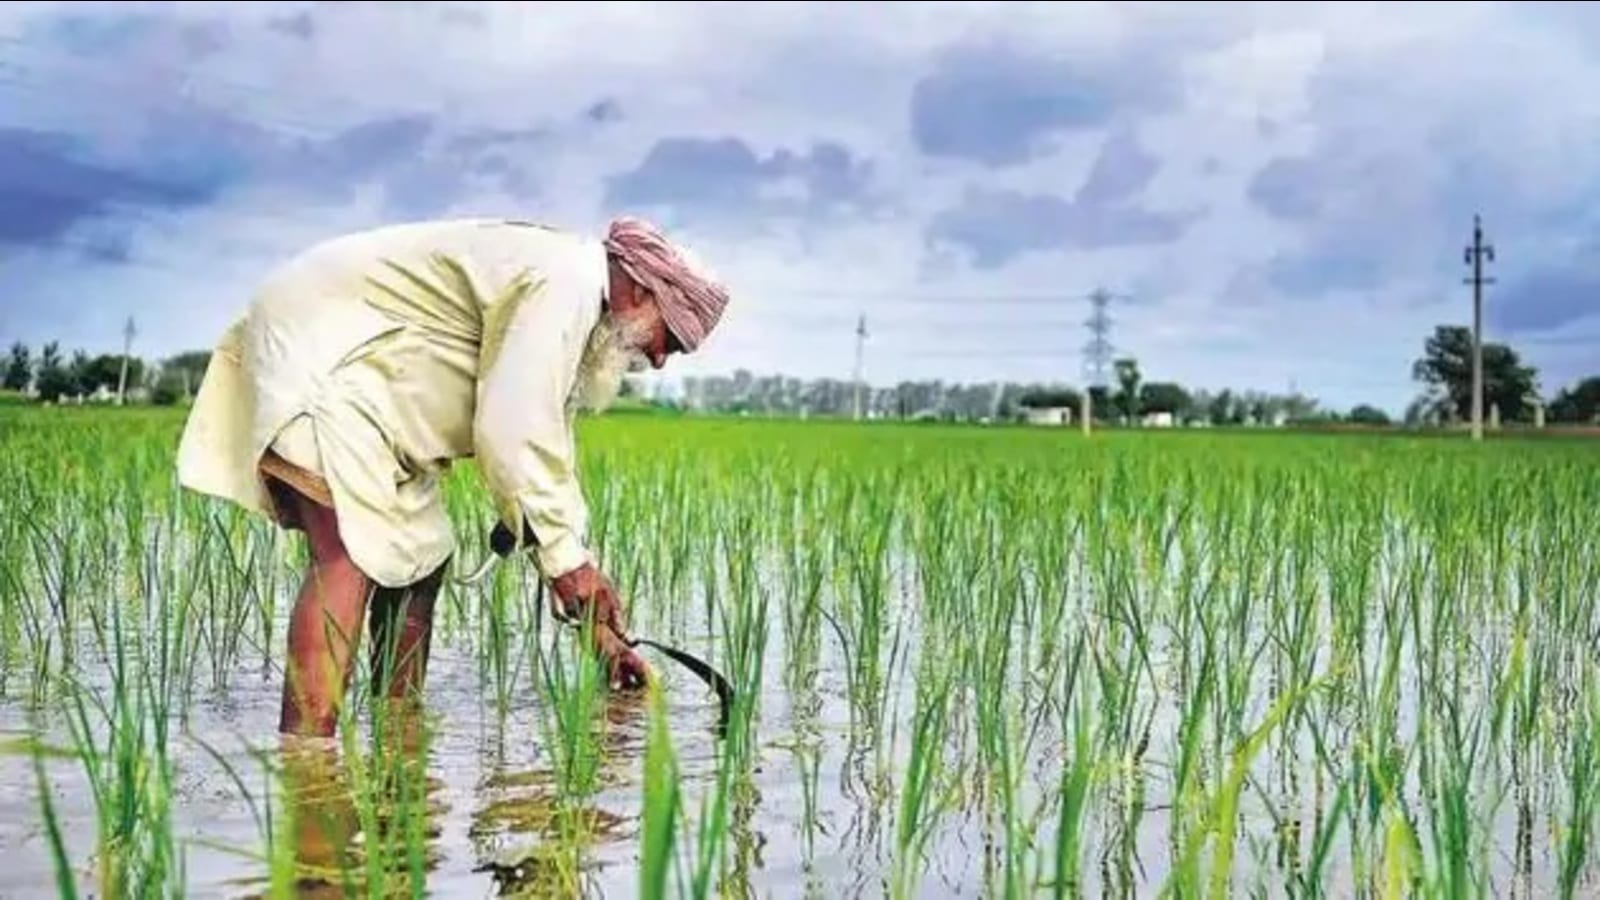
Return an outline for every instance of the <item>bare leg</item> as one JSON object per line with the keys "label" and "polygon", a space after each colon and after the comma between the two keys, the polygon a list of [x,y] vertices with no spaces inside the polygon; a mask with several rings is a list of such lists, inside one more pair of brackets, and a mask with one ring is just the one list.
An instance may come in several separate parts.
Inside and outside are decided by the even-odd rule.
{"label": "bare leg", "polygon": [[424,685],[431,644],[431,629],[436,598],[442,582],[447,563],[419,582],[404,589],[378,589],[375,593],[369,622],[371,641],[370,653],[374,693],[387,694],[390,699],[413,698],[420,696]]}
{"label": "bare leg", "polygon": [[288,635],[288,656],[279,725],[281,733],[328,737],[334,734],[339,707],[350,677],[353,654],[359,642],[361,622],[373,584],[350,559],[340,537],[334,512],[290,490],[281,494],[292,506],[296,525],[305,530],[313,558],[291,613]]}

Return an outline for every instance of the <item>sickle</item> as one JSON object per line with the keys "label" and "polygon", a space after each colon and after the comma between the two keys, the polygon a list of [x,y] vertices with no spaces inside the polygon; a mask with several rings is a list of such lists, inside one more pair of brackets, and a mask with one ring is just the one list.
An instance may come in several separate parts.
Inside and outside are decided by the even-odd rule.
{"label": "sickle", "polygon": [[688,669],[715,691],[719,701],[719,718],[717,728],[719,736],[724,733],[729,719],[733,693],[731,686],[723,676],[707,663],[685,651],[647,639],[635,637],[621,640],[631,648],[644,645],[660,651]]}
{"label": "sickle", "polygon": [[[723,736],[729,720],[733,693],[732,687],[725,677],[706,662],[683,650],[644,638],[621,638],[617,638],[632,649],[642,645],[658,650],[693,673],[716,693],[719,703],[718,735]],[[509,529],[497,522],[491,532],[489,540],[491,551],[473,572],[465,576],[453,576],[451,580],[458,585],[469,586],[483,580],[499,561],[507,557],[516,547]]]}
{"label": "sickle", "polygon": [[509,556],[515,548],[515,542],[510,531],[503,523],[497,522],[491,531],[489,541],[491,551],[471,574],[464,576],[453,576],[451,580],[456,584],[462,586],[470,586],[482,580],[494,567],[499,561]]}

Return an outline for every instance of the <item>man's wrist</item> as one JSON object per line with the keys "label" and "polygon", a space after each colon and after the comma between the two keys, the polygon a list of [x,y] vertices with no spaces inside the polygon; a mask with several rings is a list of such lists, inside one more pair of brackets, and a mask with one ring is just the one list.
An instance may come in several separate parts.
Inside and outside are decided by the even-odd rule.
{"label": "man's wrist", "polygon": [[541,544],[535,550],[536,562],[541,572],[552,582],[570,574],[586,565],[593,565],[593,558],[576,535],[568,534],[547,545]]}

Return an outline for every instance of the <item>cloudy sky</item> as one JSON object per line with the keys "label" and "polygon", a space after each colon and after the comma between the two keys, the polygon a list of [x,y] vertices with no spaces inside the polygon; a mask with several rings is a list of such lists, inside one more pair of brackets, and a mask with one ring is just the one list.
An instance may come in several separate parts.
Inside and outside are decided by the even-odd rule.
{"label": "cloudy sky", "polygon": [[114,352],[129,314],[139,321],[138,353],[153,356],[209,344],[275,262],[316,240],[379,222],[454,215],[517,215],[594,231],[620,210],[658,218],[711,260],[736,293],[723,326],[697,357],[672,364],[671,371],[850,376],[857,314],[867,316],[866,378],[878,384],[909,378],[1080,380],[1088,292],[1100,285],[1116,293],[1114,344],[1154,380],[1307,392],[1336,408],[1369,401],[1398,412],[1416,392],[1409,367],[1435,323],[1471,323],[1462,251],[1478,211],[1498,254],[1486,303],[1486,336],[1511,341],[1538,367],[1547,393],[1600,366],[1600,15],[1590,7],[1530,3],[1412,5],[1347,3],[1341,5],[993,4],[542,5],[366,4],[0,5],[0,338]]}

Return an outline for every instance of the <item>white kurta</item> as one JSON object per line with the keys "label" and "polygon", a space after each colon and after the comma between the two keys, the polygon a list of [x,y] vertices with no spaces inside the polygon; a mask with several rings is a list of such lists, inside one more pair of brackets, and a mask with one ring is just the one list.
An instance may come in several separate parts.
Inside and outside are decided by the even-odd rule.
{"label": "white kurta", "polygon": [[343,539],[355,565],[384,587],[415,583],[447,560],[454,544],[439,481],[451,460],[475,457],[504,524],[520,535],[524,519],[537,538],[536,562],[552,578],[592,559],[584,543],[588,514],[578,480],[575,441],[567,402],[586,341],[599,319],[609,276],[601,243],[531,223],[477,219],[399,225],[345,236],[311,248],[272,274],[216,346],[181,439],[177,460],[180,484],[269,516],[273,507],[257,468],[268,446],[327,480]]}

